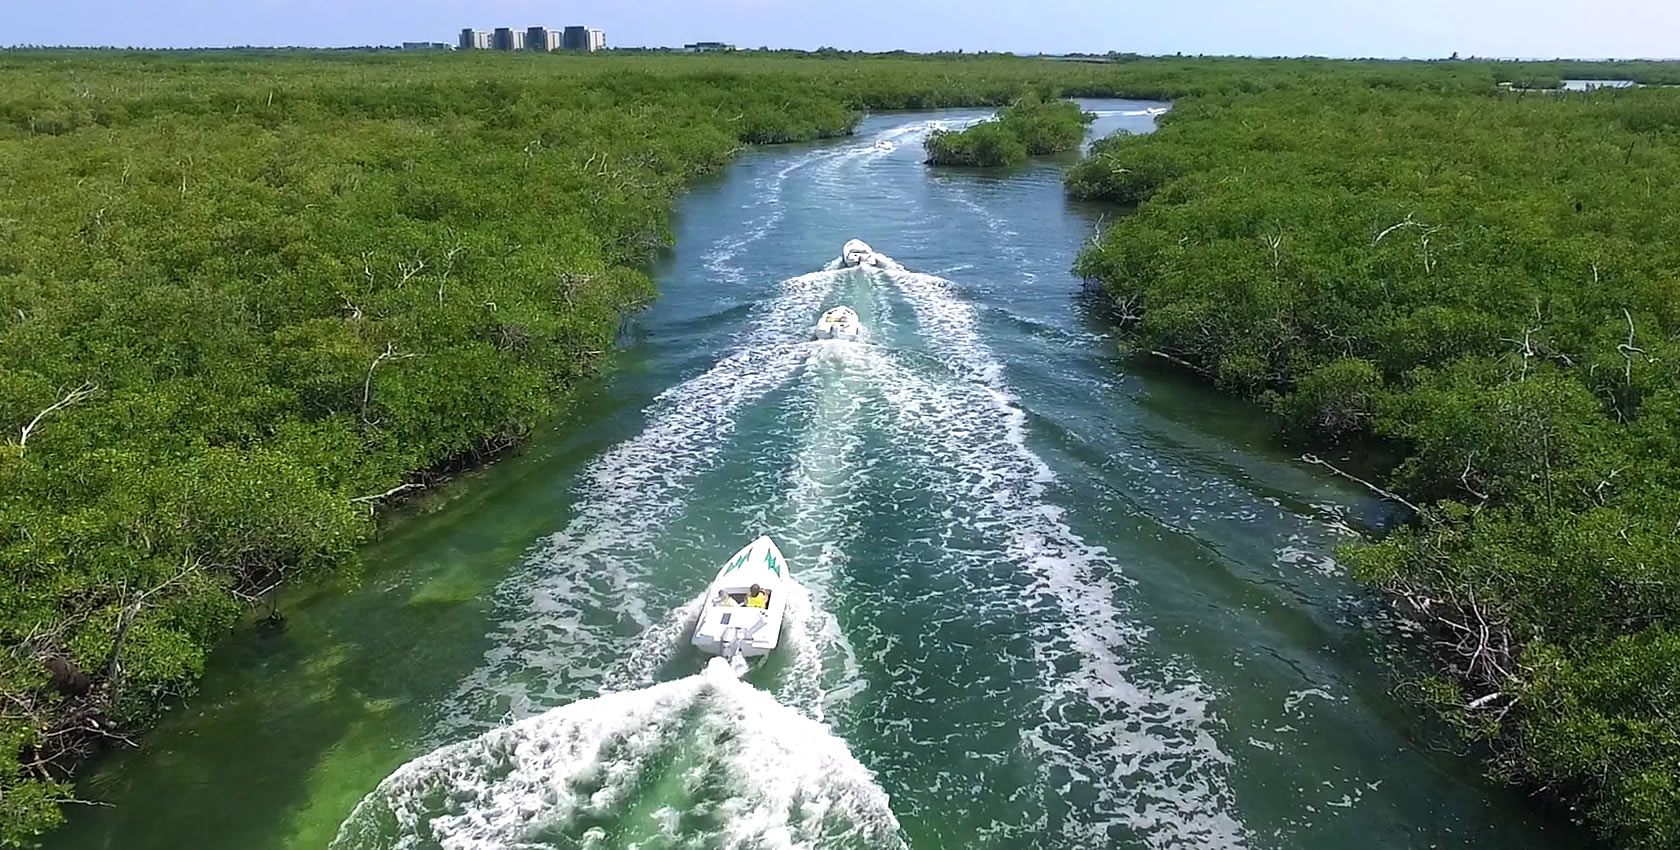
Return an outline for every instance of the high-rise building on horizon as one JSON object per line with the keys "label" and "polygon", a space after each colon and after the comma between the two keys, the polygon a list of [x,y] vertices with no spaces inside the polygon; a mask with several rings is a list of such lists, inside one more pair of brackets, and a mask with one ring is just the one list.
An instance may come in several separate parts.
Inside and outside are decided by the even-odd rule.
{"label": "high-rise building on horizon", "polygon": [[526,50],[550,52],[560,50],[600,51],[606,49],[606,36],[604,30],[578,26],[567,26],[562,29],[543,26],[533,26],[525,28],[498,27],[493,30],[462,28],[457,41],[459,49],[491,49],[503,51]]}
{"label": "high-rise building on horizon", "polygon": [[525,41],[528,50],[553,51],[560,48],[562,35],[560,31],[541,26],[534,26],[527,29]]}

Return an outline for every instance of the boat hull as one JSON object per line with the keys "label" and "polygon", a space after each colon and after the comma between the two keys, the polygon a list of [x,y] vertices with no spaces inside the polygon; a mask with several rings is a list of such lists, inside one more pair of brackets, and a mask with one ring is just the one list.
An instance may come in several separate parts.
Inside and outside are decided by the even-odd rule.
{"label": "boat hull", "polygon": [[856,266],[874,264],[875,260],[875,253],[871,247],[860,240],[849,240],[843,247],[841,252],[842,262],[848,266]]}
{"label": "boat hull", "polygon": [[[737,657],[752,658],[767,655],[777,648],[791,585],[787,564],[773,542],[767,537],[760,537],[725,562],[708,588],[692,640],[693,645],[704,652],[729,658]],[[768,604],[763,609],[745,606],[747,592],[756,583],[768,594]]]}
{"label": "boat hull", "polygon": [[824,313],[814,329],[814,336],[819,339],[857,340],[861,331],[861,324],[855,312],[846,307],[836,307]]}

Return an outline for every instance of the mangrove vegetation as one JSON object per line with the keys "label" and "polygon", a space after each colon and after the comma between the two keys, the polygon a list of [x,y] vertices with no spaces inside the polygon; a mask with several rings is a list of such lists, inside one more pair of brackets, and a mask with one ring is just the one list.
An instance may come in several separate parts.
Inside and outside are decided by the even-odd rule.
{"label": "mangrove vegetation", "polygon": [[1105,286],[1131,351],[1170,359],[1230,391],[1268,404],[1304,448],[1389,442],[1402,460],[1378,489],[1416,512],[1412,522],[1380,542],[1346,552],[1357,570],[1430,630],[1440,672],[1421,688],[1469,738],[1491,751],[1498,772],[1573,806],[1616,845],[1647,850],[1680,846],[1680,239],[1680,91],[1641,88],[1580,94],[1447,90],[1420,76],[1383,85],[1331,85],[1180,101],[1155,135],[1106,139],[1066,177],[1071,194],[1137,205],[1079,257],[1077,271]]}

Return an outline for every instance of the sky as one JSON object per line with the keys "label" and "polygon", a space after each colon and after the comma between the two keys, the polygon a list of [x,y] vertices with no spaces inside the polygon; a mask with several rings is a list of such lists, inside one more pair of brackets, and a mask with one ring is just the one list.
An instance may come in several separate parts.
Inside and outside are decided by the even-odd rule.
{"label": "sky", "polygon": [[460,28],[584,25],[604,29],[612,46],[678,46],[691,41],[724,41],[744,47],[836,48],[881,51],[987,50],[1038,53],[1129,51],[1146,54],[1196,53],[1275,56],[1392,57],[1435,58],[1452,54],[1513,58],[1680,57],[1680,0],[1161,0],[1149,3],[1120,0],[21,0],[0,0],[0,45],[183,47],[252,45],[341,46],[455,40]]}

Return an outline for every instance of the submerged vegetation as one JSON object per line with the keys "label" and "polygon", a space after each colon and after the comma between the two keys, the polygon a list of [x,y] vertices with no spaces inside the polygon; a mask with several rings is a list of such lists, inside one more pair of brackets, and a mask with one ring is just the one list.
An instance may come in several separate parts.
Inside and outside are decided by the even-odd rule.
{"label": "submerged vegetation", "polygon": [[1418,512],[1414,522],[1385,540],[1347,553],[1361,575],[1391,593],[1403,610],[1431,628],[1443,674],[1424,690],[1471,739],[1490,746],[1500,772],[1580,808],[1601,833],[1621,846],[1650,850],[1680,846],[1680,239],[1680,92],[1650,89],[1575,95],[1443,90],[1424,73],[1383,86],[1339,84],[1179,102],[1156,135],[1108,139],[1067,176],[1072,194],[1141,205],[1080,256],[1077,270],[1107,287],[1133,350],[1168,357],[1238,394],[1270,404],[1295,438],[1313,444],[1375,438],[1394,442],[1404,458],[1385,485]]}
{"label": "submerged vegetation", "polygon": [[1076,150],[1084,139],[1086,127],[1096,116],[1082,111],[1077,104],[1063,100],[1046,100],[1028,96],[1002,109],[995,120],[983,121],[962,131],[935,130],[924,142],[928,157],[927,164],[988,167],[1017,164],[1032,156]]}

